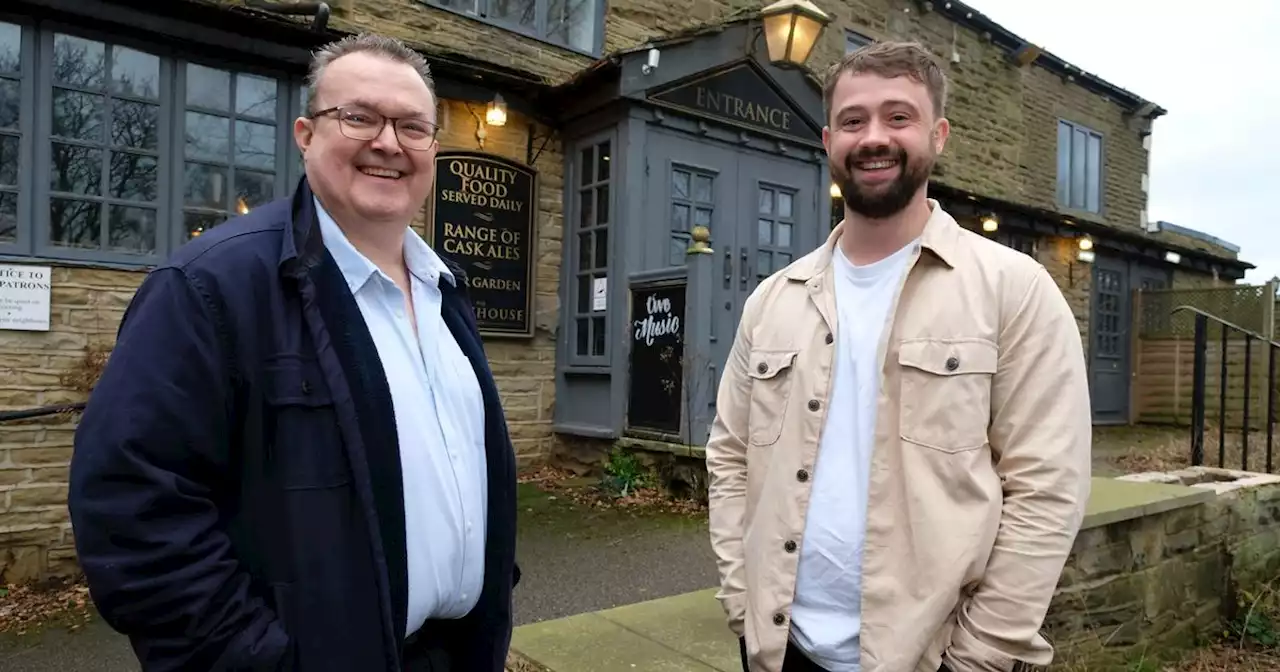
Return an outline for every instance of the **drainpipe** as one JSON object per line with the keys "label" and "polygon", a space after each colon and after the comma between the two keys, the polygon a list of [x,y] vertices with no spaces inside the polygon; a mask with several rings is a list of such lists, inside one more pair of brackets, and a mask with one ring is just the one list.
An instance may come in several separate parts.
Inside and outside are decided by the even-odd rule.
{"label": "drainpipe", "polygon": [[290,2],[279,2],[275,0],[244,0],[244,5],[249,8],[262,10],[274,13],[286,15],[313,16],[312,30],[317,33],[324,33],[330,16],[330,8],[327,2],[306,2],[302,1]]}

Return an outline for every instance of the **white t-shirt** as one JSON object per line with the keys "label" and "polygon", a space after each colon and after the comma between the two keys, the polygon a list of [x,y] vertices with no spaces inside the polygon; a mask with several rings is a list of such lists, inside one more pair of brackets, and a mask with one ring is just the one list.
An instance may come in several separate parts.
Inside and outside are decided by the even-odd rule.
{"label": "white t-shirt", "polygon": [[838,326],[832,389],[813,477],[812,490],[801,547],[792,616],[792,641],[814,662],[832,672],[860,672],[859,649],[862,551],[866,524],[868,476],[872,456],[881,371],[877,351],[900,281],[919,242],[914,241],[888,257],[866,266],[854,266],[837,246],[833,258]]}

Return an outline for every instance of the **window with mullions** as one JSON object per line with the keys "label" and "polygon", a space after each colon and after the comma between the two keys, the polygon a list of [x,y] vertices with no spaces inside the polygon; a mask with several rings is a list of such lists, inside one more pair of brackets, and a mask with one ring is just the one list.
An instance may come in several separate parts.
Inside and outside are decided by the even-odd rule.
{"label": "window with mullions", "polygon": [[671,172],[671,209],[669,263],[673,266],[685,266],[693,226],[702,226],[711,229],[714,207],[713,188],[715,176],[688,168],[674,167]]}
{"label": "window with mullions", "polygon": [[138,43],[97,33],[50,30],[0,20],[0,254],[121,264],[153,265],[198,232],[287,193],[302,171],[290,134],[281,132],[302,110],[301,80],[188,61]]}
{"label": "window with mullions", "polygon": [[760,184],[758,188],[758,232],[756,266],[757,282],[761,281],[790,264],[793,257],[793,237],[794,221],[793,208],[795,192]]}
{"label": "window with mullions", "polygon": [[576,301],[573,314],[573,360],[581,364],[604,364],[607,353],[607,302],[604,295],[607,291],[610,263],[609,244],[611,161],[611,141],[606,140],[581,148],[576,169],[577,179],[575,210],[577,215],[575,254],[573,264]]}
{"label": "window with mullions", "polygon": [[23,106],[24,67],[30,59],[24,56],[22,28],[17,25],[0,22],[0,252],[19,242],[19,200],[22,188],[20,177],[29,172],[23,163],[21,150],[24,122],[30,122],[29,113],[24,113]]}
{"label": "window with mullions", "polygon": [[253,206],[272,200],[276,185],[278,88],[277,80],[252,74],[235,72],[187,62],[182,78],[185,102],[183,116],[183,151],[184,169],[183,222],[188,236],[195,236],[233,215],[246,212]]}
{"label": "window with mullions", "polygon": [[44,73],[49,83],[50,110],[47,140],[39,142],[48,162],[47,243],[54,247],[150,254],[158,249],[160,107],[161,62],[158,56],[117,44],[57,33],[44,35],[49,68]]}
{"label": "window with mullions", "polygon": [[604,0],[425,0],[429,4],[448,9],[502,28],[591,55],[599,54],[601,47],[601,29],[603,24]]}
{"label": "window with mullions", "polygon": [[1057,161],[1057,201],[1060,206],[1071,209],[1097,213],[1101,211],[1102,177],[1102,136],[1094,130],[1060,119],[1058,126]]}

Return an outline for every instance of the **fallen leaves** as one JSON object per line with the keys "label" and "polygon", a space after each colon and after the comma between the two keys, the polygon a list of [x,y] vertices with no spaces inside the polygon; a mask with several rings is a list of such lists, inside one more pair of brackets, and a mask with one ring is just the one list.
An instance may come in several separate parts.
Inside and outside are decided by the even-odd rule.
{"label": "fallen leaves", "polygon": [[7,632],[23,635],[34,628],[51,624],[62,625],[73,631],[79,629],[92,618],[91,601],[87,586],[80,580],[58,580],[42,584],[10,584],[0,589],[0,633]]}
{"label": "fallen leaves", "polygon": [[700,514],[706,512],[706,506],[695,500],[673,498],[656,487],[638,486],[621,497],[609,492],[598,483],[581,478],[571,471],[550,466],[544,466],[519,475],[519,483],[531,483],[554,497],[561,497],[572,503],[580,506],[689,515]]}
{"label": "fallen leaves", "polygon": [[1165,667],[1163,672],[1274,672],[1280,669],[1280,650],[1273,649],[1267,650],[1220,645],[1198,650],[1175,665]]}

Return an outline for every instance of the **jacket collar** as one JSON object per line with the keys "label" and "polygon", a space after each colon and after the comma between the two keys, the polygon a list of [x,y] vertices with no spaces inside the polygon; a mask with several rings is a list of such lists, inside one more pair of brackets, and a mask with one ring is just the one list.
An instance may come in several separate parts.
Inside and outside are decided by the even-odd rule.
{"label": "jacket collar", "polygon": [[[283,275],[297,279],[303,277],[313,268],[321,264],[325,257],[325,247],[317,210],[317,201],[305,175],[299,181],[291,199],[290,218],[283,230],[278,268]],[[450,281],[441,285],[442,289],[456,287],[464,289],[467,285],[467,275],[460,265],[431,251],[415,233],[411,236],[426,249],[415,248],[415,252],[423,254],[420,266],[443,264],[437,269],[441,276],[451,276]],[[429,259],[426,255],[427,251],[431,253]]]}
{"label": "jacket collar", "polygon": [[[960,233],[960,227],[953,217],[944,211],[935,199],[927,199],[932,212],[926,223],[921,239],[921,248],[929,251],[948,267],[953,267],[958,258],[957,249]],[[832,231],[823,245],[813,252],[800,259],[783,272],[788,279],[804,282],[822,273],[830,266],[836,245],[845,228],[845,222],[841,221]]]}
{"label": "jacket collar", "polygon": [[304,174],[295,189],[291,201],[290,216],[284,227],[278,266],[283,275],[297,279],[303,277],[314,267],[322,263],[324,249],[314,205],[314,195]]}

